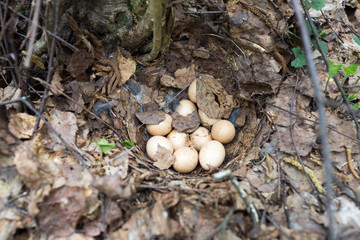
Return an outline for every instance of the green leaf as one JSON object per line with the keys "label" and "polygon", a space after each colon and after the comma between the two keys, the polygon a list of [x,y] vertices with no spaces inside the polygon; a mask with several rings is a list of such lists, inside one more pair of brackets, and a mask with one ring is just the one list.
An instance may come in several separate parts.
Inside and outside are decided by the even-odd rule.
{"label": "green leaf", "polygon": [[333,65],[335,64],[331,61],[329,61],[329,77],[331,78],[336,76],[337,75],[337,71],[341,69],[340,68],[343,66],[341,64],[337,65]]}
{"label": "green leaf", "polygon": [[348,96],[348,100],[351,101],[355,99],[356,98],[354,94],[352,94]]}
{"label": "green leaf", "polygon": [[353,64],[349,66],[344,68],[344,72],[348,75],[352,75],[355,74],[358,66],[358,64]]}
{"label": "green leaf", "polygon": [[319,11],[325,6],[324,1],[326,0],[312,0],[308,1],[305,1],[305,3],[307,6],[312,8],[318,11]]}
{"label": "green leaf", "polygon": [[[320,45],[321,48],[325,55],[326,53],[327,55],[328,50],[327,45],[324,41],[319,41]],[[316,49],[320,51],[317,44],[315,40],[312,40],[312,44]]]}
{"label": "green leaf", "polygon": [[121,145],[122,146],[123,146],[129,149],[133,147],[134,145],[134,141],[133,141],[126,140],[122,142]]}
{"label": "green leaf", "polygon": [[115,147],[115,143],[110,143],[106,140],[104,139],[102,139],[96,142],[93,142],[97,145],[98,145],[103,153],[106,154]]}
{"label": "green leaf", "polygon": [[291,66],[296,67],[294,68],[299,68],[305,66],[306,64],[306,59],[304,54],[302,53],[300,48],[298,46],[297,48],[293,48],[292,50],[296,58],[291,62]]}
{"label": "green leaf", "polygon": [[329,35],[327,33],[321,30],[319,30],[318,33],[319,37],[321,38],[325,38]]}
{"label": "green leaf", "polygon": [[355,42],[356,43],[359,45],[360,45],[360,39],[356,36],[354,36],[353,39]]}
{"label": "green leaf", "polygon": [[354,103],[356,104],[352,105],[352,109],[355,111],[357,111],[359,108],[359,103]]}

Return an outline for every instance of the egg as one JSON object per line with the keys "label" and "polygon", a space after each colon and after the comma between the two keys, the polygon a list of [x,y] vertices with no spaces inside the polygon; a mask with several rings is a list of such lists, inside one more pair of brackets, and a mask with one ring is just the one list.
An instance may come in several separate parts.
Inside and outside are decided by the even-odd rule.
{"label": "egg", "polygon": [[212,140],[209,130],[203,127],[198,127],[190,136],[190,140],[193,146],[198,150],[200,150],[203,145]]}
{"label": "egg", "polygon": [[178,148],[188,146],[189,142],[189,135],[185,133],[181,132],[178,131],[174,129],[168,134],[167,138],[172,144],[174,148],[174,150],[177,150]]}
{"label": "egg", "polygon": [[188,89],[188,95],[189,99],[194,103],[197,103],[196,94],[196,80],[194,80],[190,85]]}
{"label": "egg", "polygon": [[205,170],[210,170],[209,164],[210,165],[214,167],[219,167],[223,162],[225,158],[225,149],[221,142],[215,140],[211,140],[201,147],[199,154],[199,160],[201,167]]}
{"label": "egg", "polygon": [[185,116],[186,116],[191,113],[195,111],[197,111],[197,107],[195,105],[192,101],[188,100],[185,99],[180,101],[178,106],[177,106],[176,110],[180,115]]}
{"label": "egg", "polygon": [[152,135],[155,136],[164,136],[168,134],[172,129],[172,117],[168,114],[165,113],[165,120],[164,120],[158,124],[147,124],[146,127],[147,131]]}
{"label": "egg", "polygon": [[213,139],[218,141],[224,144],[231,142],[234,139],[235,135],[235,128],[233,124],[230,121],[226,120],[219,120],[212,126],[211,133]]}
{"label": "egg", "polygon": [[200,116],[201,123],[204,127],[208,128],[210,127],[218,121],[221,119],[219,119],[211,118],[206,115],[206,113],[199,109],[198,112],[199,118]]}
{"label": "egg", "polygon": [[181,147],[175,151],[173,156],[174,156],[175,161],[173,165],[173,167],[177,172],[182,173],[188,173],[194,170],[196,167],[198,163],[198,157],[199,157],[198,153],[195,148],[189,147]]}
{"label": "egg", "polygon": [[173,147],[173,146],[169,140],[166,137],[162,136],[152,136],[148,141],[146,145],[146,151],[150,159],[155,160],[156,160],[156,154],[159,150],[160,146],[166,149],[172,154],[174,150]]}

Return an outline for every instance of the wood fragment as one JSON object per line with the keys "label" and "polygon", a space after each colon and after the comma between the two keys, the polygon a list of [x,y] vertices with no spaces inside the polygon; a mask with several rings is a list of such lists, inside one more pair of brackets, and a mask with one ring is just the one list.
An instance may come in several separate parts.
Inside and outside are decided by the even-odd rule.
{"label": "wood fragment", "polygon": [[356,179],[360,179],[360,177],[356,171],[355,168],[353,160],[351,156],[351,149],[350,147],[346,147],[346,151],[348,164],[350,170],[353,175]]}

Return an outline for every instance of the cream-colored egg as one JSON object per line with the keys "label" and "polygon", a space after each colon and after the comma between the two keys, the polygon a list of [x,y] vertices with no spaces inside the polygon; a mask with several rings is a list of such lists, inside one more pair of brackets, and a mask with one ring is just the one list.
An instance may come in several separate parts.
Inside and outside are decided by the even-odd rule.
{"label": "cream-colored egg", "polygon": [[189,145],[189,135],[185,133],[177,131],[178,130],[173,129],[168,135],[167,138],[172,144],[174,148],[174,150],[176,150],[181,147],[184,147]]}
{"label": "cream-colored egg", "polygon": [[164,136],[168,134],[172,129],[172,118],[169,114],[165,114],[165,120],[164,120],[158,124],[153,124],[155,125],[150,124],[146,125],[147,130],[151,135],[156,136]]}
{"label": "cream-colored egg", "polygon": [[209,130],[203,127],[198,127],[190,136],[190,140],[193,146],[198,150],[200,150],[203,145],[212,140]]}
{"label": "cream-colored egg", "polygon": [[201,123],[204,127],[208,128],[214,124],[218,121],[221,119],[219,119],[211,118],[206,115],[206,113],[199,109],[198,112],[199,118],[200,116]]}
{"label": "cream-colored egg", "polygon": [[210,170],[209,164],[210,165],[214,167],[219,167],[223,162],[225,158],[225,148],[219,141],[213,140],[208,142],[200,149],[199,156],[199,161],[202,168],[206,170]]}
{"label": "cream-colored egg", "polygon": [[190,85],[188,89],[188,96],[190,100],[194,103],[197,103],[196,92],[196,80],[194,80]]}
{"label": "cream-colored egg", "polygon": [[171,143],[166,137],[160,136],[152,136],[148,141],[146,145],[146,151],[150,159],[155,160],[156,160],[156,154],[158,151],[160,146],[168,150],[172,154],[174,150],[173,151],[173,147]]}
{"label": "cream-colored egg", "polygon": [[188,100],[185,99],[180,101],[178,106],[177,106],[176,110],[180,115],[185,116],[186,116],[194,111],[198,110],[197,109],[195,105],[192,101]]}
{"label": "cream-colored egg", "polygon": [[226,120],[219,120],[212,126],[211,133],[213,139],[218,141],[224,144],[231,142],[234,139],[235,135],[235,128],[233,124],[230,121]]}
{"label": "cream-colored egg", "polygon": [[198,153],[194,148],[190,147],[181,147],[175,151],[173,156],[174,156],[175,161],[173,165],[173,167],[177,172],[182,173],[188,173],[194,170],[196,167],[198,163]]}

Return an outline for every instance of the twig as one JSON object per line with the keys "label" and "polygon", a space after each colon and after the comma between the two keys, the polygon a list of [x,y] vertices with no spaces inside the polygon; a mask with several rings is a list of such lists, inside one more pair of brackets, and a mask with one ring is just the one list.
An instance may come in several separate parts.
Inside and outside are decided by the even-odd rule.
{"label": "twig", "polygon": [[35,8],[33,18],[31,22],[31,24],[28,31],[31,35],[30,36],[29,42],[27,50],[28,55],[26,57],[24,62],[24,66],[25,68],[29,68],[30,66],[31,58],[34,47],[35,39],[37,35],[38,22],[40,14],[41,2],[41,0],[36,0],[34,8]]}
{"label": "twig", "polygon": [[114,127],[107,123],[102,119],[98,116],[89,110],[82,104],[76,101],[62,91],[54,87],[50,84],[43,80],[39,78],[34,77],[31,79],[33,79],[40,82],[45,88],[49,88],[55,95],[61,95],[70,101],[77,106],[81,107],[84,111],[94,117],[94,118],[102,123],[110,129],[118,136],[120,136],[120,135]]}
{"label": "twig", "polygon": [[[52,72],[53,74],[52,66],[54,57],[55,49],[55,38],[52,38],[51,44],[51,48],[49,60],[48,67],[46,82],[50,84],[52,79]],[[56,4],[55,9],[55,20],[54,33],[57,34],[58,30],[58,25],[60,13],[59,14],[60,3],[61,5],[60,1],[55,1],[54,3]],[[40,107],[39,111],[41,115],[45,107],[46,99],[47,101],[49,89],[47,88],[45,88],[45,90]],[[34,128],[35,132],[37,130],[39,123],[39,118],[37,118],[36,121]],[[49,17],[53,17],[51,16],[46,16]]]}
{"label": "twig", "polygon": [[305,21],[300,9],[299,3],[298,4],[297,0],[292,0],[294,10],[299,26],[304,47],[307,64],[310,76],[312,80],[316,96],[320,121],[319,130],[318,134],[321,142],[323,159],[324,159],[324,166],[326,189],[326,196],[328,219],[329,223],[328,228],[328,240],[336,240],[336,235],[334,227],[334,218],[331,206],[333,195],[332,185],[333,183],[332,166],[332,162],[330,156],[330,147],[328,142],[327,131],[327,121],[325,111],[324,102],[324,98],[322,94],[320,89],[320,85],[318,80],[314,62],[312,56],[310,40],[306,27]]}
{"label": "twig", "polygon": [[213,177],[217,180],[222,180],[228,178],[230,179],[233,185],[236,189],[240,196],[244,201],[247,207],[247,210],[251,217],[253,224],[253,229],[259,227],[259,217],[256,209],[254,205],[249,199],[247,194],[243,188],[240,185],[236,178],[236,177],[231,175],[231,170],[227,170],[221,171],[214,174],[213,173]]}
{"label": "twig", "polygon": [[163,105],[161,107],[160,106],[158,110],[162,110],[163,108],[167,106],[173,101],[186,89],[190,86],[191,82],[188,84],[180,91],[173,97],[167,102]]}
{"label": "twig", "polygon": [[[317,190],[316,189],[307,172],[306,170],[305,172],[305,167],[301,157],[297,149],[297,148],[294,136],[293,121],[293,116],[291,113],[289,117],[290,123],[290,134],[293,145],[294,148],[299,162],[304,170],[304,173],[309,183],[313,190]],[[293,108],[295,104],[295,96],[297,89],[297,88],[299,81],[299,70],[297,73],[297,77],[293,92],[291,101],[290,106],[290,112],[293,112]]]}
{"label": "twig", "polygon": [[342,39],[332,27],[329,20],[325,15],[325,14],[322,9],[320,11],[323,16],[324,16],[325,20],[332,31],[335,35],[341,42],[342,43],[344,44],[344,41]]}

